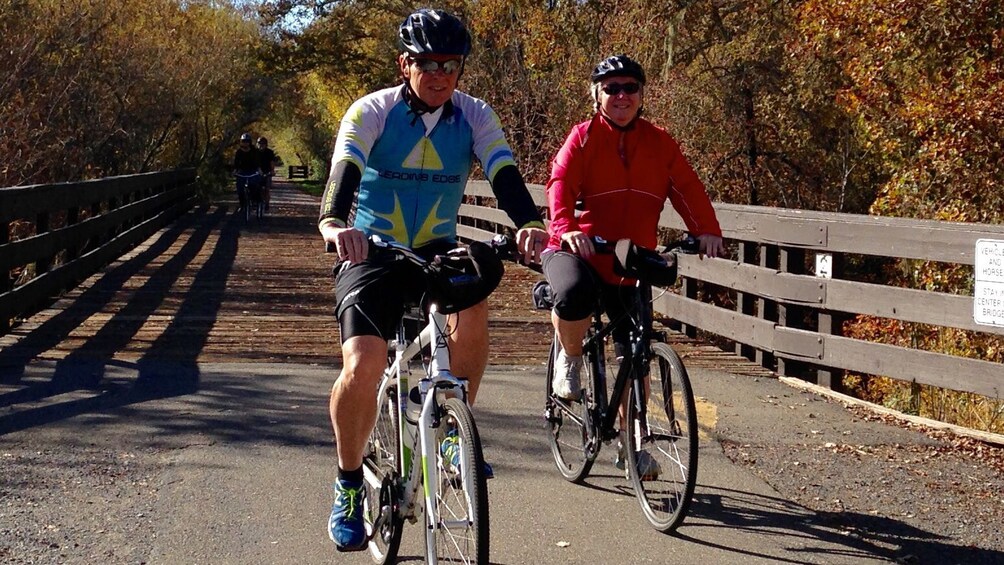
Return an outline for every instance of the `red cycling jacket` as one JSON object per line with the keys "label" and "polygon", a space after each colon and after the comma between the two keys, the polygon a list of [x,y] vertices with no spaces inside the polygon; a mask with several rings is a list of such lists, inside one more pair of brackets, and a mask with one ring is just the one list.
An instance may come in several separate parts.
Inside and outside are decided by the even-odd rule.
{"label": "red cycling jacket", "polygon": [[[712,204],[703,184],[683,155],[676,140],[664,130],[641,118],[637,119],[628,131],[617,129],[598,113],[593,119],[575,125],[552,163],[552,172],[546,190],[551,216],[548,249],[560,250],[560,237],[566,232],[579,231],[611,241],[628,238],[642,246],[651,248],[657,245],[657,224],[667,197],[692,235],[722,235]],[[589,260],[605,281],[612,284],[627,282],[613,272],[613,255],[597,254]],[[582,210],[576,218],[576,201],[583,201]]]}

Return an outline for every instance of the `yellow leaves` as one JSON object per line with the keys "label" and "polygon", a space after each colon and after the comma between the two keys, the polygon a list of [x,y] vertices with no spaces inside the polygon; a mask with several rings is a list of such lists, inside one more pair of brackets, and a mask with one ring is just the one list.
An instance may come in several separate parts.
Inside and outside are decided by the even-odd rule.
{"label": "yellow leaves", "polygon": [[[53,0],[24,0],[14,17],[19,36],[0,32],[0,53],[17,49],[22,54],[7,75],[25,96],[13,97],[0,89],[0,121],[9,127],[0,145],[0,153],[20,155],[19,179],[0,178],[0,185],[29,181],[44,182],[163,167],[171,168],[204,156],[211,139],[235,127],[223,125],[230,120],[246,123],[249,119],[233,108],[243,86],[260,73],[254,59],[261,37],[254,22],[246,20],[225,3],[191,2],[181,3],[176,0],[78,0],[72,3]],[[44,103],[44,113],[33,106]]]}

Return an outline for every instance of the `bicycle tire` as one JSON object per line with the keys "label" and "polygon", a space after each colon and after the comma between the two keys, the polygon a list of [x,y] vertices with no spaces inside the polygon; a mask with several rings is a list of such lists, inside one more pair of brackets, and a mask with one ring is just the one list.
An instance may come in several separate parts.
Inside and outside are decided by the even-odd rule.
{"label": "bicycle tire", "polygon": [[400,477],[400,417],[399,398],[396,387],[388,387],[385,403],[380,407],[374,428],[367,441],[364,465],[367,469],[367,495],[364,504],[364,521],[369,539],[368,548],[373,561],[380,565],[395,562],[400,545],[403,528],[403,519],[399,514],[399,506],[396,495]]}
{"label": "bicycle tire", "polygon": [[[592,395],[592,380],[584,387],[582,398],[577,402],[569,402],[553,396],[552,380],[554,373],[554,366],[559,346],[555,336],[552,341],[546,373],[545,400],[545,427],[556,467],[563,477],[570,482],[577,483],[583,480],[590,471],[595,458],[589,456],[587,449],[589,441],[589,417],[588,408]],[[592,372],[592,364],[587,360],[586,364]]]}
{"label": "bicycle tire", "polygon": [[426,543],[427,547],[434,548],[440,562],[455,563],[488,564],[490,536],[488,494],[481,440],[468,404],[457,398],[447,398],[443,404],[443,418],[436,434],[437,445],[441,446],[451,430],[455,430],[458,442],[460,469],[456,469],[441,452],[437,459],[439,482],[434,488],[439,515],[434,529],[425,528],[426,536],[435,535],[434,543]]}
{"label": "bicycle tire", "polygon": [[682,523],[689,509],[695,486],[698,466],[698,430],[695,399],[686,369],[678,354],[666,344],[654,343],[651,347],[652,356],[646,376],[634,381],[632,395],[638,395],[647,381],[648,392],[645,413],[641,415],[633,396],[628,405],[627,456],[628,474],[645,517],[656,530],[666,533],[673,531]]}

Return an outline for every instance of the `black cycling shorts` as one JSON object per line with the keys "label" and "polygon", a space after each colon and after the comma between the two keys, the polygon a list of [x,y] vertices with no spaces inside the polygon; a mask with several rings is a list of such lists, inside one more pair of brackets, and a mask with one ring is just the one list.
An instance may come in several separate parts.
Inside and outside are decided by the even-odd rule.
{"label": "black cycling shorts", "polygon": [[[545,255],[542,261],[542,270],[552,289],[555,313],[563,320],[576,321],[588,318],[595,312],[599,304],[610,320],[618,320],[635,298],[636,288],[632,285],[613,285],[604,282],[592,266],[586,261],[577,255],[563,251],[556,251]],[[627,320],[614,331],[614,338],[619,342],[625,339],[631,321]]]}
{"label": "black cycling shorts", "polygon": [[[394,338],[406,304],[419,303],[427,290],[423,271],[412,262],[394,255],[377,255],[351,266],[340,262],[334,266],[335,277],[336,315],[339,321],[342,344],[353,336],[370,335],[387,340]],[[450,242],[437,242],[415,250],[416,254],[427,260],[438,254],[444,254],[458,245]]]}

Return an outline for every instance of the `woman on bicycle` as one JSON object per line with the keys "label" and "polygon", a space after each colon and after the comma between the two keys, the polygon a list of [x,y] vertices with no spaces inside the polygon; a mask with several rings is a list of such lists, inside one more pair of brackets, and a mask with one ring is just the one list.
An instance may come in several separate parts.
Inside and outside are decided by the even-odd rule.
{"label": "woman on bicycle", "polygon": [[257,146],[259,157],[260,169],[263,176],[262,180],[263,200],[265,204],[265,211],[268,212],[270,208],[270,194],[272,186],[272,180],[275,174],[275,165],[277,157],[274,151],[269,147],[267,138],[262,136],[257,139]]}
{"label": "woman on bicycle", "polygon": [[[612,254],[596,254],[592,238],[597,235],[610,242],[626,238],[645,248],[657,246],[657,223],[667,198],[686,223],[689,232],[700,240],[702,254],[717,257],[725,253],[719,224],[705,187],[683,155],[677,142],[669,133],[641,117],[646,77],[643,67],[626,55],[616,55],[601,61],[590,75],[595,114],[591,119],[574,126],[552,163],[552,173],[546,189],[551,218],[548,245],[542,256],[542,269],[555,294],[551,318],[562,349],[557,356],[552,384],[555,395],[574,402],[581,394],[582,342],[590,324],[598,296],[609,318],[615,319],[622,303],[620,294],[631,291],[635,281],[614,274]],[[623,337],[614,331],[616,343]]]}

